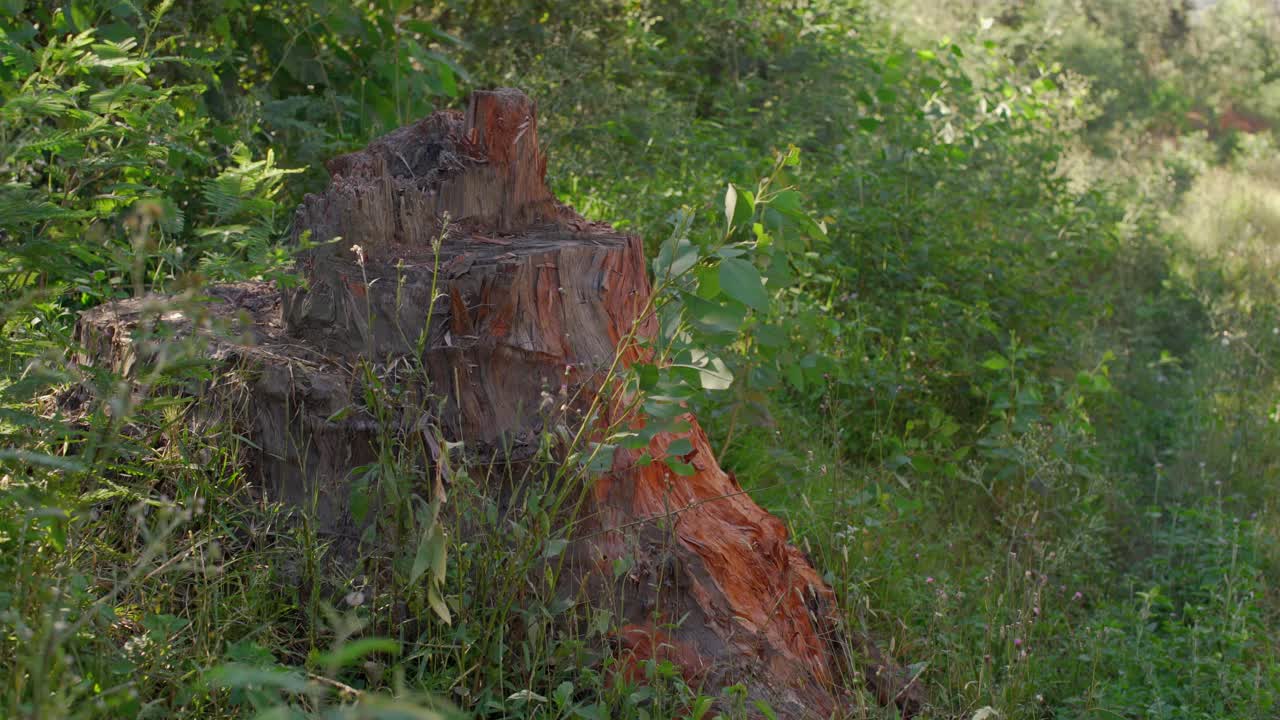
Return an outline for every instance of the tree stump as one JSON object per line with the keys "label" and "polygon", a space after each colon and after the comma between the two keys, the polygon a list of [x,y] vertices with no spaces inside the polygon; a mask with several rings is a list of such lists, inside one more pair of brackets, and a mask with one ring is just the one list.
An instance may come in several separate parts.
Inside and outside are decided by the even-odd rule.
{"label": "tree stump", "polygon": [[[351,471],[374,458],[377,429],[367,416],[343,414],[360,401],[350,368],[361,359],[378,363],[394,384],[398,358],[417,358],[441,404],[432,421],[470,448],[502,448],[511,457],[529,456],[549,420],[547,397],[570,399],[550,410],[568,421],[583,419],[612,368],[646,357],[638,342],[657,333],[648,310],[651,292],[641,240],[589,221],[556,200],[546,185],[533,102],[517,90],[476,92],[466,112],[442,111],[328,163],[332,183],[323,194],[307,196],[294,219],[294,240],[310,242],[297,258],[304,286],[281,291],[263,282],[214,287],[207,313],[233,323],[242,337],[233,340],[207,335],[207,351],[226,368],[248,368],[235,395],[236,423],[255,448],[251,462],[257,480],[271,497],[301,506],[311,497],[318,528],[335,537],[354,537],[359,527],[346,504]],[[913,712],[919,699],[900,669],[880,657],[874,647],[841,628],[832,592],[802,553],[789,543],[783,523],[750,500],[733,477],[719,467],[704,431],[688,416],[691,451],[680,458],[696,471],[682,478],[663,462],[676,435],[658,434],[646,449],[655,461],[641,465],[642,450],[618,450],[609,469],[593,479],[570,555],[579,582],[603,604],[623,608],[617,641],[625,660],[672,660],[692,685],[713,691],[739,682],[784,718],[830,717],[841,711],[848,660],[860,654],[871,662],[861,670],[882,701]],[[139,326],[162,322],[181,335],[201,334],[190,318],[148,314],[149,299],[109,304],[84,313],[76,327],[85,361],[127,373],[145,349],[133,339]],[[594,422],[644,424],[616,398],[606,398]],[[630,568],[619,587],[612,570],[625,557]]]}

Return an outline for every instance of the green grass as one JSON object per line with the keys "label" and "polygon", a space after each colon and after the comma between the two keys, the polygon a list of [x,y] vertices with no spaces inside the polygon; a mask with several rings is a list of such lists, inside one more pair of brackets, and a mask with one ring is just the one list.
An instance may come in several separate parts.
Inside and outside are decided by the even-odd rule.
{"label": "green grass", "polygon": [[[77,2],[0,18],[0,350],[0,715],[17,718],[247,717],[600,718],[747,717],[756,711],[732,690],[687,687],[670,663],[649,663],[644,683],[627,680],[609,642],[618,614],[557,594],[566,502],[582,480],[547,453],[541,471],[560,480],[508,498],[487,466],[455,467],[443,508],[412,500],[415,447],[388,426],[367,489],[389,543],[338,553],[300,510],[271,503],[252,483],[232,427],[192,429],[171,388],[201,382],[207,367],[178,352],[140,367],[151,393],[132,394],[117,376],[68,363],[77,311],[144,290],[176,291],[240,277],[282,277],[290,252],[281,244],[294,205],[323,182],[318,162],[478,87],[516,83],[538,98],[554,188],[586,215],[644,235],[652,254],[693,247],[694,268],[664,288],[675,351],[717,358],[736,379],[728,390],[707,391],[678,371],[651,381],[697,410],[725,464],[760,503],[780,515],[836,592],[849,627],[866,633],[919,677],[933,718],[1262,718],[1277,714],[1280,433],[1280,173],[1273,135],[1202,134],[1185,125],[1185,111],[1233,104],[1265,115],[1275,87],[1274,28],[1228,2],[1180,39],[1170,3],[1087,2],[1094,20],[1041,0],[1013,14],[930,4],[798,3],[518,4],[412,5],[294,0],[262,6]],[[748,311],[743,287],[720,288],[716,250],[729,246],[754,265],[770,303]],[[768,239],[723,216],[726,185],[764,191],[755,215]],[[891,717],[865,693],[853,693],[847,717]],[[370,410],[398,411],[394,392],[371,381]],[[702,314],[710,304],[735,321],[719,327]],[[706,302],[681,302],[678,287]]]}

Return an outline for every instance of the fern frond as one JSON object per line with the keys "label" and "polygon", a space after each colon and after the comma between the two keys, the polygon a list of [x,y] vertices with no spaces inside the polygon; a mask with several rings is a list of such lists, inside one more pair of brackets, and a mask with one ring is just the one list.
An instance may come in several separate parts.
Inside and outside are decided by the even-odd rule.
{"label": "fern frond", "polygon": [[65,208],[50,201],[29,185],[24,183],[10,183],[0,186],[0,227],[16,233],[23,229],[45,222],[83,219],[92,215],[90,212]]}

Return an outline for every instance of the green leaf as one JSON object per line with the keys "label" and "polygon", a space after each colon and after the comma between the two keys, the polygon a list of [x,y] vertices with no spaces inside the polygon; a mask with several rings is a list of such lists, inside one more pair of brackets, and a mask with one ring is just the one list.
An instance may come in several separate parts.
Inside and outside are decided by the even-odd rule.
{"label": "green leaf", "polygon": [[786,217],[789,221],[814,240],[823,240],[827,236],[823,227],[813,220],[803,207],[803,197],[796,190],[784,190],[776,195],[769,203],[769,207]]}
{"label": "green leaf", "polygon": [[[756,341],[764,348],[777,349],[788,345],[790,341],[787,331],[783,328],[776,324],[764,324],[756,327],[754,336]],[[771,286],[774,286],[774,276],[770,276],[767,283]]]}
{"label": "green leaf", "polygon": [[219,37],[226,43],[230,43],[232,40],[230,23],[226,14],[220,14],[214,19],[213,28]]}
{"label": "green leaf", "polygon": [[1040,77],[1032,83],[1032,88],[1035,93],[1046,93],[1057,89],[1057,87],[1053,80],[1048,77]]}
{"label": "green leaf", "polygon": [[725,363],[718,357],[713,357],[708,360],[707,366],[699,369],[699,374],[702,387],[707,390],[724,390],[732,386],[734,376]]}
{"label": "green leaf", "polygon": [[710,302],[691,294],[682,293],[681,297],[690,321],[700,330],[707,333],[736,333],[741,326],[746,316],[746,306],[735,300],[727,300],[720,303]]}
{"label": "green leaf", "polygon": [[428,74],[425,79],[427,83],[436,94],[446,97],[456,97],[458,93],[457,83],[453,71],[449,66],[441,64],[435,68],[435,72]]}
{"label": "green leaf", "polygon": [[777,253],[773,257],[767,270],[768,276],[767,281],[768,287],[772,290],[780,289],[788,286],[794,282],[795,276],[787,256],[783,253]]}
{"label": "green leaf", "polygon": [[1009,362],[1003,357],[999,355],[991,355],[982,363],[982,367],[994,371],[998,371],[1003,370],[1009,367]]}
{"label": "green leaf", "polygon": [[777,720],[777,715],[768,704],[761,700],[754,700],[753,703],[756,708],[762,713],[767,720]]}
{"label": "green leaf", "polygon": [[660,280],[677,278],[695,266],[699,258],[696,246],[693,245],[687,237],[681,237],[672,245],[664,245],[655,261],[655,274]]}
{"label": "green leaf", "polygon": [[349,499],[351,514],[357,523],[362,523],[367,515],[370,505],[368,477],[358,477],[350,484]]}
{"label": "green leaf", "polygon": [[386,638],[361,638],[343,644],[330,652],[319,656],[318,661],[324,666],[337,668],[350,666],[365,656],[375,653],[383,653],[397,655],[401,652],[401,646],[397,641]]}
{"label": "green leaf", "polygon": [[697,472],[694,466],[669,457],[666,461],[667,466],[678,475],[686,477],[694,475]]}
{"label": "green leaf", "polygon": [[647,391],[655,388],[659,380],[660,372],[657,366],[647,363],[638,363],[631,368],[635,371],[638,381],[640,389]]}
{"label": "green leaf", "polygon": [[628,432],[624,433],[619,433],[613,437],[619,441],[620,447],[630,450],[635,450],[647,447],[650,438],[636,432]]}
{"label": "green leaf", "polygon": [[299,673],[281,669],[260,668],[236,662],[216,667],[205,674],[202,680],[206,686],[220,688],[272,688],[294,693],[304,692],[308,687],[306,679]]}
{"label": "green leaf", "polygon": [[447,546],[446,538],[443,531],[439,529],[440,525],[436,525],[438,531],[434,534],[431,549],[432,556],[431,563],[435,582],[439,584],[444,582],[447,568]]}
{"label": "green leaf", "polygon": [[225,653],[227,658],[231,661],[257,667],[272,667],[276,665],[276,660],[271,651],[246,638],[229,644]]}
{"label": "green leaf", "polygon": [[434,24],[424,20],[407,20],[404,25],[405,28],[432,38],[444,44],[460,47],[465,47],[467,43],[464,43],[457,37],[441,30]]}
{"label": "green leaf", "polygon": [[[362,696],[353,713],[337,714],[336,710],[322,716],[335,719],[356,718],[374,720],[453,720],[462,716],[449,704],[436,700],[431,701],[432,707],[424,707],[421,701],[412,701],[369,693]],[[280,714],[280,718],[289,718],[306,717],[300,714]],[[268,714],[255,716],[260,720],[267,720]],[[288,709],[283,706],[277,706],[282,709]]]}
{"label": "green leaf", "polygon": [[784,375],[789,383],[797,390],[803,391],[805,387],[805,381],[803,371],[797,363],[791,362],[784,365]]}
{"label": "green leaf", "polygon": [[580,455],[580,462],[586,471],[596,473],[607,472],[612,469],[616,446],[602,443],[593,443]]}
{"label": "green leaf", "polygon": [[690,348],[677,356],[670,366],[674,370],[678,370],[678,375],[683,378],[683,382],[710,390],[725,390],[733,383],[733,374],[722,359],[698,348]]}
{"label": "green leaf", "polygon": [[568,706],[571,702],[574,690],[574,684],[569,681],[564,681],[558,685],[553,697],[559,707],[563,708]]}
{"label": "green leaf", "polygon": [[434,570],[434,576],[437,582],[443,581],[445,560],[447,551],[443,532],[439,524],[433,523],[422,533],[409,577],[409,584],[415,584],[429,570]]}
{"label": "green leaf", "polygon": [[698,280],[696,293],[699,297],[710,300],[715,298],[720,292],[719,272],[717,267],[709,266],[704,266],[697,269],[694,273]]}
{"label": "green leaf", "polygon": [[547,540],[546,546],[542,555],[544,559],[552,559],[562,554],[564,550],[568,545],[569,540],[561,538]]}
{"label": "green leaf", "polygon": [[670,443],[667,448],[668,455],[679,456],[684,456],[693,451],[692,441],[688,438],[677,438]]}
{"label": "green leaf", "polygon": [[653,261],[653,272],[658,281],[669,280],[680,276],[696,265],[699,257],[697,247],[692,244],[688,236],[692,221],[692,214],[682,209],[675,214],[673,231],[660,248],[658,255]]}
{"label": "green leaf", "polygon": [[752,227],[756,240],[756,249],[763,250],[769,247],[773,241],[772,237],[765,229],[763,223],[754,223]]}
{"label": "green leaf", "polygon": [[451,625],[451,614],[449,609],[434,586],[428,589],[428,603],[440,619],[447,625]]}
{"label": "green leaf", "polygon": [[70,457],[50,455],[23,449],[6,449],[0,451],[0,462],[15,461],[21,464],[42,466],[52,469],[67,472],[79,472],[86,469],[85,465],[78,460]]}
{"label": "green leaf", "polygon": [[747,261],[735,258],[721,260],[719,277],[722,291],[730,297],[760,311],[766,311],[769,306],[769,297],[765,290],[760,274],[754,265]]}

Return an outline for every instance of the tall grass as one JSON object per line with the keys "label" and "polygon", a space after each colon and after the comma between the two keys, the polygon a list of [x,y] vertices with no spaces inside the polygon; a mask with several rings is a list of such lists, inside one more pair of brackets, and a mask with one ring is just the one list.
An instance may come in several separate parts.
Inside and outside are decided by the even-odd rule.
{"label": "tall grass", "polygon": [[[556,187],[590,217],[626,223],[658,244],[678,210],[676,239],[709,254],[724,240],[724,185],[770,171],[807,193],[825,227],[825,243],[785,252],[766,268],[773,305],[705,345],[734,372],[729,392],[690,394],[729,469],[789,526],[839,595],[846,623],[909,665],[935,717],[1273,717],[1280,688],[1274,578],[1280,566],[1277,244],[1280,240],[1280,170],[1270,138],[1185,134],[1175,121],[1194,105],[1239,97],[1238,78],[1266,78],[1266,43],[1231,58],[1232,78],[1193,54],[1166,54],[1157,37],[1171,16],[1143,26],[1135,4],[1095,2],[1102,24],[1060,41],[1043,28],[1080,28],[1045,4],[987,27],[966,8],[894,10],[944,25],[949,43],[903,41],[877,11],[844,3],[614,6],[552,1],[543,7],[474,3],[466,15],[380,3],[288,2],[255,7],[70,3],[1,19],[0,274],[4,281],[0,440],[0,713],[8,717],[373,717],[648,718],[756,716],[739,691],[689,687],[670,662],[647,662],[636,676],[611,645],[620,613],[564,586],[565,515],[583,479],[554,437],[528,467],[450,456],[446,502],[420,463],[429,440],[377,422],[377,460],[362,469],[378,540],[340,548],[304,510],[265,498],[243,460],[252,451],[233,425],[195,424],[186,390],[211,380],[197,350],[156,336],[131,377],[69,363],[78,310],[152,290],[179,291],[172,309],[199,318],[205,281],[282,275],[291,251],[278,242],[301,191],[318,187],[319,161],[451,96],[461,78],[441,50],[463,57],[480,84],[519,82],[540,95]],[[379,380],[383,368],[363,365],[367,412],[384,420],[425,408]],[[893,714],[858,691],[842,711],[850,718]],[[1194,33],[1222,53],[1221,37],[1265,27],[1201,25]],[[804,162],[775,164],[772,148],[800,144]],[[679,289],[715,296],[701,278]]]}

